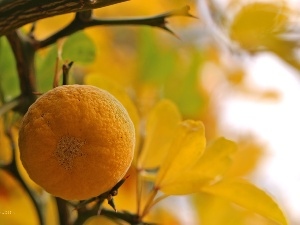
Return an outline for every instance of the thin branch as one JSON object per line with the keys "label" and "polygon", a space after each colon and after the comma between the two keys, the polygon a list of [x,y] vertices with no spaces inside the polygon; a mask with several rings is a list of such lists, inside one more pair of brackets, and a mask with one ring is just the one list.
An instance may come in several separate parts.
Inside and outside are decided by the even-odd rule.
{"label": "thin branch", "polygon": [[21,102],[17,107],[13,108],[22,114],[26,112],[29,106],[35,101],[36,97],[34,94],[36,91],[35,68],[34,62],[35,50],[33,46],[33,40],[28,36],[23,35],[20,31],[14,31],[6,35],[12,49],[15,59],[19,78],[19,82],[21,93],[20,97],[18,97]]}
{"label": "thin branch", "polygon": [[33,203],[36,210],[39,222],[40,225],[44,225],[45,223],[42,211],[42,206],[39,200],[35,195],[29,188],[22,177],[18,169],[16,159],[16,153],[15,155],[16,149],[16,144],[12,133],[10,128],[7,128],[5,134],[6,132],[6,135],[9,139],[12,152],[12,160],[10,164],[4,166],[3,169],[10,173],[11,174],[18,180],[21,185],[25,190],[28,194]]}
{"label": "thin branch", "polygon": [[154,201],[156,196],[158,192],[158,189],[154,187],[150,193],[148,200],[145,205],[141,215],[140,214],[140,218],[144,218],[149,212],[150,209],[153,205],[153,201]]}
{"label": "thin branch", "polygon": [[62,68],[63,74],[63,80],[62,84],[65,85],[67,85],[68,84],[69,72],[73,64],[73,61],[69,62],[71,63],[67,63],[63,64]]}
{"label": "thin branch", "polygon": [[8,102],[3,104],[0,108],[0,117],[4,114],[11,110],[12,110],[21,104],[22,101],[21,100],[18,96],[17,98],[15,98]]}
{"label": "thin branch", "polygon": [[36,47],[37,49],[45,47],[50,45],[54,43],[61,38],[69,35],[83,29],[94,26],[105,25],[113,26],[118,25],[143,25],[161,28],[173,34],[173,32],[166,26],[167,22],[167,18],[175,16],[181,16],[194,17],[189,12],[189,6],[182,7],[183,8],[165,13],[147,17],[133,18],[111,19],[102,19],[94,18],[90,17],[90,18],[85,17],[83,18],[81,13],[77,13],[73,21],[68,25],[64,28],[53,35],[41,41],[36,41]]}
{"label": "thin branch", "polygon": [[58,210],[57,210],[59,215],[59,219],[60,225],[70,225],[72,224],[70,220],[70,213],[68,207],[68,202],[65,200],[57,197],[55,198]]}
{"label": "thin branch", "polygon": [[142,184],[140,170],[138,169],[136,169],[137,178],[136,179],[136,199],[137,211],[137,215],[140,215],[141,207],[141,203],[143,190],[143,186]]}
{"label": "thin branch", "polygon": [[[112,198],[118,194],[118,190],[128,178],[128,176],[127,176],[117,183],[111,190],[104,193],[96,197],[95,197],[79,202],[79,204],[75,205],[75,208],[78,212],[78,216],[74,224],[75,225],[83,224],[89,217],[97,215],[104,215],[111,218],[112,219],[120,219],[130,223],[131,224],[138,224],[139,218],[138,216],[134,214],[130,214],[126,212],[122,212],[118,213],[116,209]],[[115,210],[113,211],[102,208],[102,205],[105,200],[107,200],[109,205]],[[87,205],[92,202],[96,203],[93,207],[92,209],[87,209]]]}
{"label": "thin branch", "polygon": [[35,50],[33,49],[31,40],[26,36],[24,36],[21,32],[17,31],[13,31],[6,36],[9,42],[15,57],[20,83],[20,87],[22,94],[26,95],[30,95],[33,91],[37,91],[35,89],[34,64],[34,60]]}
{"label": "thin branch", "polygon": [[127,1],[128,0],[42,0],[44,1],[36,0],[0,0],[0,36],[5,35],[18,28],[24,25],[41,19],[63,14],[82,11],[94,9],[116,4]]}
{"label": "thin branch", "polygon": [[160,196],[156,198],[155,198],[151,205],[149,206],[149,210],[150,209],[159,202],[168,197],[170,196],[168,195],[164,195],[166,194]]}

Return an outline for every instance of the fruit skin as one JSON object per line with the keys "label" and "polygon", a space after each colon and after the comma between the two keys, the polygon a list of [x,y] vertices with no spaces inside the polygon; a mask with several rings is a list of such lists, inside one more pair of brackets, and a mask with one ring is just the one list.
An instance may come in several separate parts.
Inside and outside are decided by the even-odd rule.
{"label": "fruit skin", "polygon": [[135,139],[134,126],[126,110],[116,98],[106,91],[90,85],[63,85],[55,88],[44,94],[31,105],[24,117],[19,132],[19,140],[20,158],[31,179],[53,195],[68,200],[82,200],[97,196],[111,189],[117,182],[121,180],[127,171],[133,159]]}

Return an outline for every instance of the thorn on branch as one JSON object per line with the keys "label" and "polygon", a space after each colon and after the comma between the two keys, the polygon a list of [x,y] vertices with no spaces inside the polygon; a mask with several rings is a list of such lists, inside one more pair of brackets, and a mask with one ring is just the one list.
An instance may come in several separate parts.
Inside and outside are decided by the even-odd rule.
{"label": "thorn on branch", "polygon": [[108,204],[112,207],[115,212],[117,212],[117,210],[115,206],[114,199],[112,195],[109,195],[107,199],[108,200]]}
{"label": "thorn on branch", "polygon": [[165,13],[160,15],[163,19],[162,23],[159,27],[168,32],[177,38],[180,39],[171,29],[166,26],[167,22],[166,19],[170,17],[179,16],[191,17],[192,18],[198,19],[197,17],[192,15],[189,11],[190,11],[190,7],[189,6],[185,6],[180,9],[174,10],[170,12]]}
{"label": "thorn on branch", "polygon": [[117,211],[117,210],[114,203],[114,198],[112,197],[117,196],[118,192],[118,190],[123,184],[129,176],[126,177],[120,181],[111,189],[107,198],[108,202],[109,205],[113,208],[116,213]]}
{"label": "thorn on branch", "polygon": [[187,6],[182,7],[182,8],[168,12],[152,16],[139,18],[132,18],[110,19],[101,19],[92,17],[92,11],[90,10],[79,12],[77,12],[75,18],[65,27],[61,30],[47,38],[38,42],[37,49],[45,47],[50,45],[54,43],[59,39],[66,36],[70,35],[78,31],[89,27],[96,26],[101,26],[106,25],[110,26],[131,25],[142,25],[156,27],[160,28],[176,36],[173,31],[166,26],[168,18],[176,16],[182,16],[194,18],[198,18],[189,13],[191,7]]}
{"label": "thorn on branch", "polygon": [[35,38],[34,39],[34,34],[36,27],[36,22],[33,22],[29,32],[28,35],[28,37],[34,40]]}
{"label": "thorn on branch", "polygon": [[83,208],[88,204],[95,201],[99,204],[98,214],[101,214],[102,204],[106,198],[106,201],[107,199],[109,205],[113,208],[116,213],[117,211],[114,202],[113,196],[117,196],[118,192],[118,189],[122,186],[129,176],[127,176],[117,183],[111,190],[104,193],[96,197],[91,198],[80,202],[79,204],[75,206],[75,210],[78,210]]}
{"label": "thorn on branch", "polygon": [[73,61],[69,62],[71,63],[67,63],[63,64],[62,68],[63,74],[63,85],[67,85],[68,83],[69,72],[73,64]]}
{"label": "thorn on branch", "polygon": [[80,21],[84,21],[86,22],[91,20],[92,16],[92,10],[87,10],[85,11],[81,11],[76,13],[75,19],[79,19]]}

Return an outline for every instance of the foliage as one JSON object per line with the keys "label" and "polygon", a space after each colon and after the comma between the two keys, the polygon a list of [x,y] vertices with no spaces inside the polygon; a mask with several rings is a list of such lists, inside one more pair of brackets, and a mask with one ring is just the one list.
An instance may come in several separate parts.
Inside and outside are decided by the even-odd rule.
{"label": "foliage", "polygon": [[[127,110],[134,124],[137,137],[134,162],[124,179],[113,190],[82,202],[69,202],[51,196],[31,181],[19,161],[17,144],[18,128],[23,113],[18,104],[25,104],[21,97],[27,96],[22,85],[29,86],[20,75],[20,69],[14,66],[19,57],[9,48],[14,49],[13,36],[0,37],[0,87],[1,105],[0,112],[2,116],[0,134],[0,224],[25,224],[40,224],[182,224],[182,216],[180,212],[173,213],[169,209],[176,204],[176,200],[179,195],[187,196],[184,201],[189,204],[195,218],[189,218],[191,224],[217,225],[222,224],[289,224],[282,209],[273,197],[252,182],[251,177],[265,150],[253,137],[242,137],[234,141],[220,136],[217,117],[218,111],[211,98],[210,84],[218,79],[231,87],[250,95],[272,100],[276,93],[248,88],[243,69],[237,64],[228,65],[221,60],[221,52],[212,40],[193,38],[195,28],[197,37],[205,35],[207,20],[212,19],[199,14],[200,20],[195,20],[190,12],[197,14],[196,2],[183,0],[172,1],[166,0],[163,5],[160,1],[151,1],[145,8],[142,2],[133,1],[92,11],[97,18],[109,16],[148,15],[144,18],[96,19],[79,20],[83,13],[77,13],[73,19],[69,14],[38,21],[34,32],[29,24],[22,28],[23,34],[29,33],[33,38],[31,43],[36,43],[34,51],[34,64],[36,83],[35,88],[31,90],[34,97],[51,89],[53,85],[54,76],[62,72],[57,72],[62,65],[74,61],[73,67],[67,72],[69,83],[90,84],[107,90],[120,100]],[[295,52],[299,45],[297,41],[284,37],[292,32],[289,28],[292,13],[286,4],[270,3],[255,3],[243,4],[232,0],[225,13],[216,8],[212,1],[203,7],[221,18],[212,25],[222,31],[215,38],[236,54],[241,53],[258,54],[263,51],[272,52],[297,70],[299,65]],[[224,77],[218,78],[212,75],[207,80],[203,71],[208,64],[214,64],[223,71]],[[61,34],[52,24],[61,24],[61,30],[73,29],[73,32],[61,35],[56,39],[54,34]],[[80,23],[81,28],[63,24],[71,19]],[[111,206],[116,206],[117,212],[107,207],[106,198]],[[169,8],[180,9],[159,14]],[[191,9],[179,7],[188,3]],[[233,15],[232,19],[225,14],[229,12]],[[97,26],[92,27],[92,20]]]}

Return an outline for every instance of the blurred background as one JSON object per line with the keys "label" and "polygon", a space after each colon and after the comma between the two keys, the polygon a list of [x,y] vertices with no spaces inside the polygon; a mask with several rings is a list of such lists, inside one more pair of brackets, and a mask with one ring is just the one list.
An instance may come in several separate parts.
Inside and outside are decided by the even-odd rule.
{"label": "blurred background", "polygon": [[[167,26],[174,34],[157,28],[142,26],[101,26],[90,28],[59,41],[57,44],[39,51],[36,58],[38,90],[44,92],[51,89],[57,53],[63,44],[62,59],[75,61],[72,71],[71,83],[99,84],[108,83],[124,88],[134,101],[142,118],[161,97],[171,99],[179,108],[184,119],[198,119],[204,122],[208,142],[218,137],[223,136],[236,142],[240,148],[234,158],[233,165],[226,176],[241,176],[249,179],[272,196],[281,207],[292,225],[300,225],[300,144],[298,136],[300,132],[300,107],[297,102],[300,98],[300,68],[299,53],[300,23],[299,19],[300,2],[296,0],[275,0],[271,1],[237,0],[147,0],[147,8],[142,0],[131,1],[95,10],[93,15],[100,18],[121,18],[129,16],[149,16],[180,8],[186,5],[191,7],[190,13],[198,18],[180,16],[169,18]],[[275,224],[255,214],[219,199],[203,194],[199,194],[186,197],[171,197],[159,205],[153,216],[164,224],[202,224],[206,225],[237,224],[245,225],[258,224]],[[0,212],[5,212],[9,209],[10,216],[0,216],[0,224],[36,224],[34,209],[25,193],[11,176],[0,170]],[[1,79],[0,87],[6,102],[19,94],[18,81],[12,55],[6,40],[1,36],[0,57]],[[63,15],[39,21],[36,26],[36,35],[38,39],[43,39],[70,22],[74,15]],[[125,185],[116,201],[119,209],[135,210],[134,205],[128,199],[133,188],[129,180]],[[3,165],[11,159],[8,141],[1,128],[0,139],[0,161]],[[46,213],[50,224],[55,224],[55,205],[53,199],[45,194],[49,201]],[[0,126],[17,121],[21,118],[11,115]],[[20,219],[16,214],[26,216],[26,221]],[[36,190],[41,191],[38,187],[28,181]],[[28,31],[31,25],[26,25],[23,30]],[[92,221],[85,224],[97,224]]]}
{"label": "blurred background", "polygon": [[[241,21],[243,16],[241,12],[248,13],[248,17],[244,15],[245,24],[249,22],[248,32],[249,38],[237,36],[238,48],[243,45],[243,49],[239,49],[237,57],[233,56],[231,51],[221,51],[221,56],[225,63],[232,68],[241,66],[244,76],[242,91],[236,84],[237,89],[227,85],[222,79],[212,85],[215,99],[220,110],[218,115],[219,127],[222,134],[233,139],[246,135],[253,137],[263,146],[263,156],[252,177],[257,184],[277,198],[285,209],[291,224],[300,224],[300,192],[299,144],[298,138],[300,124],[298,117],[300,108],[296,103],[300,97],[299,84],[299,13],[300,1],[293,1],[215,1],[216,5],[228,16],[237,22],[239,14]],[[255,44],[255,38],[251,40],[251,29],[255,32],[262,32],[264,24],[275,32],[266,34],[268,44],[264,44],[262,38]],[[230,4],[240,12],[229,16],[227,9]],[[211,33],[218,34],[221,30],[226,41],[228,29],[224,31],[222,26]],[[224,76],[224,70],[212,66],[219,76]],[[277,35],[274,46],[269,46],[273,36]],[[224,44],[228,47],[228,42],[218,38],[217,42]],[[277,11],[272,19],[272,7],[276,7]],[[198,7],[200,13],[205,11],[200,3]],[[257,4],[255,9],[250,7],[256,2],[262,3],[261,5]],[[230,46],[235,45],[230,39]],[[268,7],[263,10],[263,4]],[[273,19],[273,23],[266,20]],[[251,19],[251,9],[253,14]]]}

